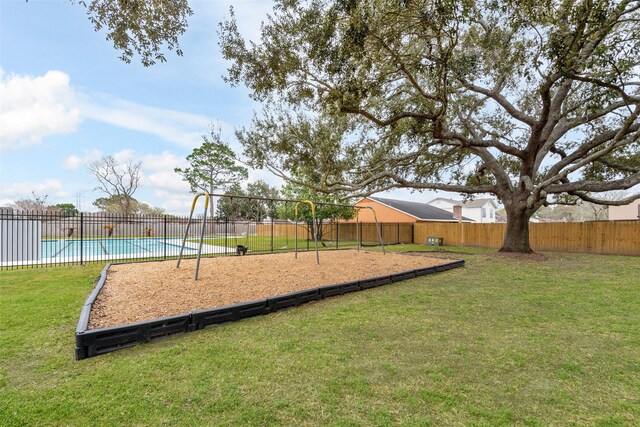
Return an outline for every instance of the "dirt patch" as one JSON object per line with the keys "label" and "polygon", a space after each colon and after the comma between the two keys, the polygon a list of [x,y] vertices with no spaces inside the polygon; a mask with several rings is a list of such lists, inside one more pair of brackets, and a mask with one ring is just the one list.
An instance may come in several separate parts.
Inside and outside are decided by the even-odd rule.
{"label": "dirt patch", "polygon": [[376,252],[343,250],[321,252],[320,265],[316,264],[315,252],[299,253],[296,261],[293,253],[234,257],[205,258],[201,260],[199,280],[194,282],[195,260],[183,260],[179,269],[175,269],[176,261],[123,264],[110,267],[105,284],[95,302],[90,316],[89,329],[108,327],[211,308],[259,299],[291,292],[395,273],[420,268],[443,264],[450,260]]}

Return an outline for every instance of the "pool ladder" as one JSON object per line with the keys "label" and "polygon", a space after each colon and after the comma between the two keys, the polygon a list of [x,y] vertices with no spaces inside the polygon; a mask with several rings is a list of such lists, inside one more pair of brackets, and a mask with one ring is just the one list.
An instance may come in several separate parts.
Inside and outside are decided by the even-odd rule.
{"label": "pool ladder", "polygon": [[177,262],[176,268],[179,268],[183,252],[185,246],[189,231],[195,209],[197,201],[200,196],[205,196],[205,202],[199,244],[197,252],[197,256],[196,267],[194,276],[194,280],[198,280],[199,269],[205,229],[206,227],[206,220],[209,203],[210,195],[208,192],[204,192],[196,194],[193,200],[188,222],[185,233],[180,250],[179,255]]}

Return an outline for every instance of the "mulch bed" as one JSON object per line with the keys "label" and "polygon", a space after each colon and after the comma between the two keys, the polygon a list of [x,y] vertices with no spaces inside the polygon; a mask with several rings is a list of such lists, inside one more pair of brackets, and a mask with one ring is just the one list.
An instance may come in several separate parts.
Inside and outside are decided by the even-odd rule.
{"label": "mulch bed", "polygon": [[176,260],[113,265],[109,269],[105,284],[93,306],[89,322],[89,329],[96,329],[191,312],[195,310],[219,307],[317,287],[379,276],[443,264],[451,260],[421,256],[409,256],[398,254],[349,250],[325,251],[320,253],[320,265],[316,264],[315,252],[299,253],[296,260],[293,253],[211,258],[202,259],[198,281],[194,281],[195,259],[183,260],[179,269],[176,269]]}

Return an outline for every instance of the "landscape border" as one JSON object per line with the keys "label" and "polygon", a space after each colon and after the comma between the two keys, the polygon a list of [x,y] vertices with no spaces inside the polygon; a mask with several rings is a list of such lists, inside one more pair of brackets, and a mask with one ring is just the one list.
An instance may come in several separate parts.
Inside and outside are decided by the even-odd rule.
{"label": "landscape border", "polygon": [[107,264],[102,271],[99,280],[82,307],[75,335],[75,359],[80,360],[108,353],[179,333],[184,333],[203,329],[209,326],[222,324],[298,306],[305,303],[394,283],[422,276],[446,271],[465,266],[464,260],[457,260],[448,263],[370,278],[319,287],[216,308],[199,310],[188,313],[112,327],[88,330],[89,319],[93,305],[104,285],[110,266],[115,264]]}

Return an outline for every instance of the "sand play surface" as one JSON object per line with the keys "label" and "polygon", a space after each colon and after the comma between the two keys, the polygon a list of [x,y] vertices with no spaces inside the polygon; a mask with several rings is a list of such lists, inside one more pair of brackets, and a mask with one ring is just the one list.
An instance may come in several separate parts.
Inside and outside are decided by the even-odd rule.
{"label": "sand play surface", "polygon": [[320,265],[316,264],[315,252],[299,253],[296,260],[293,253],[263,255],[202,258],[198,281],[193,280],[196,260],[192,259],[182,261],[179,269],[175,269],[177,260],[116,265],[110,267],[105,284],[95,302],[90,316],[89,329],[120,325],[174,315],[189,313],[195,310],[213,308],[328,285],[369,278],[447,263],[452,260],[388,253],[347,250],[320,252]]}

